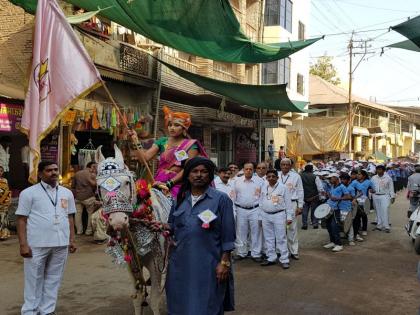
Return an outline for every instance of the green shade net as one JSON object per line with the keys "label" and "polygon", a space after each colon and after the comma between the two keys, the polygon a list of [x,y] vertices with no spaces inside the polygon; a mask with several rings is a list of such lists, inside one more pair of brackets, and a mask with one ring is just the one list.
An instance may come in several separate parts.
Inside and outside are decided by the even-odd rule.
{"label": "green shade net", "polygon": [[[101,13],[101,15],[158,43],[195,55],[214,60],[233,63],[264,63],[282,59],[316,42],[320,38],[284,43],[277,46],[252,42],[242,31],[239,23],[228,0],[102,0],[67,0],[65,1],[91,11],[95,11],[99,8],[113,7]],[[13,3],[22,7],[31,14],[35,12],[37,0],[9,0]]]}
{"label": "green shade net", "polygon": [[256,108],[276,110],[290,112],[305,112],[304,108],[306,104],[305,102],[292,102],[287,95],[286,88],[287,84],[277,85],[253,85],[232,83],[213,79],[195,74],[176,67],[160,60],[159,61],[178,75],[188,80],[205,89],[227,97],[241,104],[247,105]]}
{"label": "green shade net", "polygon": [[395,48],[399,48],[413,51],[420,52],[420,47],[410,40],[407,40],[403,41],[386,46],[386,47]]}
{"label": "green shade net", "polygon": [[[420,16],[416,17],[392,27],[390,28],[393,30],[408,38],[409,41],[405,41],[388,46],[389,47],[395,47],[407,49],[411,50],[420,51],[413,48],[413,43],[419,50],[420,48]],[[409,44],[410,41],[412,44]]]}

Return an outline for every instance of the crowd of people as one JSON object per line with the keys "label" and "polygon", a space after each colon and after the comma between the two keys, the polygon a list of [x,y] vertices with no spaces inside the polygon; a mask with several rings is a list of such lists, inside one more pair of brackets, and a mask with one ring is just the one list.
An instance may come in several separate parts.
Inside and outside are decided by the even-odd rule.
{"label": "crowd of people", "polygon": [[[320,225],[328,228],[329,242],[323,246],[335,252],[343,251],[342,233],[344,233],[350,246],[362,241],[367,234],[368,214],[373,208],[376,214],[375,230],[390,233],[389,208],[397,192],[407,186],[412,208],[419,204],[420,166],[404,163],[375,164],[370,162],[345,160],[306,164],[302,170],[297,170],[282,147],[272,169],[268,163],[232,163],[217,170],[198,141],[189,138],[187,131],[191,124],[190,114],[174,112],[165,107],[164,112],[168,136],[159,139],[147,150],[143,149],[134,131],[128,130],[138,161],[147,162],[159,155],[159,164],[153,185],[164,190],[172,201],[168,224],[157,226],[171,237],[172,245],[168,262],[166,289],[168,312],[176,314],[219,314],[234,309],[234,291],[231,257],[238,261],[249,258],[265,267],[279,263],[285,269],[290,268],[290,259],[299,260],[299,230],[318,229]],[[106,216],[96,193],[97,163],[91,162],[74,175],[71,190],[58,185],[58,167],[55,161],[45,161],[38,164],[39,183],[22,191],[16,213],[21,257],[24,257],[25,284],[22,314],[55,314],[58,291],[68,253],[76,250],[75,235],[92,235],[99,244],[108,241]],[[118,185],[108,187],[111,196],[118,198]],[[83,222],[83,210],[88,212],[87,224]],[[316,213],[323,206],[325,214]],[[297,219],[302,214],[301,226]]]}
{"label": "crowd of people", "polygon": [[[290,268],[290,259],[299,260],[298,216],[302,215],[300,229],[307,230],[309,225],[316,230],[321,225],[327,228],[330,241],[323,247],[337,253],[344,249],[342,239],[344,233],[348,246],[354,246],[358,242],[363,242],[368,233],[368,214],[375,211],[376,219],[370,223],[374,225],[373,231],[391,232],[389,217],[389,207],[395,200],[396,193],[407,187],[410,175],[420,170],[419,166],[404,162],[381,164],[365,161],[342,160],[325,162],[307,163],[302,170],[296,170],[291,159],[283,157],[274,162],[275,168],[264,162],[254,165],[254,163],[244,163],[241,168],[235,163],[231,163],[226,167],[219,168],[215,183],[215,187],[229,196],[233,202],[236,221],[236,241],[235,260],[242,260],[249,257],[262,266],[270,266],[279,262],[284,269]],[[412,202],[414,208],[418,202],[418,195],[414,193],[415,189],[409,189],[407,196]],[[317,216],[315,211],[321,204],[325,214],[320,211]]]}

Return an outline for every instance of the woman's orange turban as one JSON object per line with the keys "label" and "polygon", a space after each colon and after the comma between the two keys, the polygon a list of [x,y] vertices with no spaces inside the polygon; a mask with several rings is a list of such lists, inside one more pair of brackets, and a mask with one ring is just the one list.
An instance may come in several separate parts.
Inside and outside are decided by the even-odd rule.
{"label": "woman's orange turban", "polygon": [[169,121],[170,121],[178,123],[184,127],[182,128],[188,129],[191,125],[191,118],[190,114],[182,112],[172,112],[169,107],[165,106],[163,106],[164,117],[165,121],[165,125],[167,128]]}

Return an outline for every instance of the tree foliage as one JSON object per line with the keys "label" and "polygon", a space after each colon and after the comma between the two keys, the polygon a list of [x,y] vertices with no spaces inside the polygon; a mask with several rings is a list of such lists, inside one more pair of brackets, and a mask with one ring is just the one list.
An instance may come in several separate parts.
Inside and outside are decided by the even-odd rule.
{"label": "tree foliage", "polygon": [[340,85],[341,81],[339,77],[337,77],[337,71],[335,67],[332,62],[333,61],[333,57],[324,55],[318,58],[316,63],[311,65],[310,68],[310,74],[318,76],[331,83],[335,85]]}

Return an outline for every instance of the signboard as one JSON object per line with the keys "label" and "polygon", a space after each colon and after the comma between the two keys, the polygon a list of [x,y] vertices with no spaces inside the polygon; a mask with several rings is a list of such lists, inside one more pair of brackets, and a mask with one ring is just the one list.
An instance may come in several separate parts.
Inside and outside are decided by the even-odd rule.
{"label": "signboard", "polygon": [[261,127],[264,128],[278,128],[279,126],[279,122],[278,118],[265,118],[261,119]]}
{"label": "signboard", "polygon": [[57,133],[53,131],[53,132],[48,135],[47,137],[42,140],[41,145],[41,160],[44,161],[53,161],[58,163],[58,152],[59,154],[58,141],[59,137],[58,133]]}
{"label": "signboard", "polygon": [[5,132],[14,132],[18,131],[21,123],[23,112],[23,105],[19,105],[11,104],[0,103],[0,131]]}

